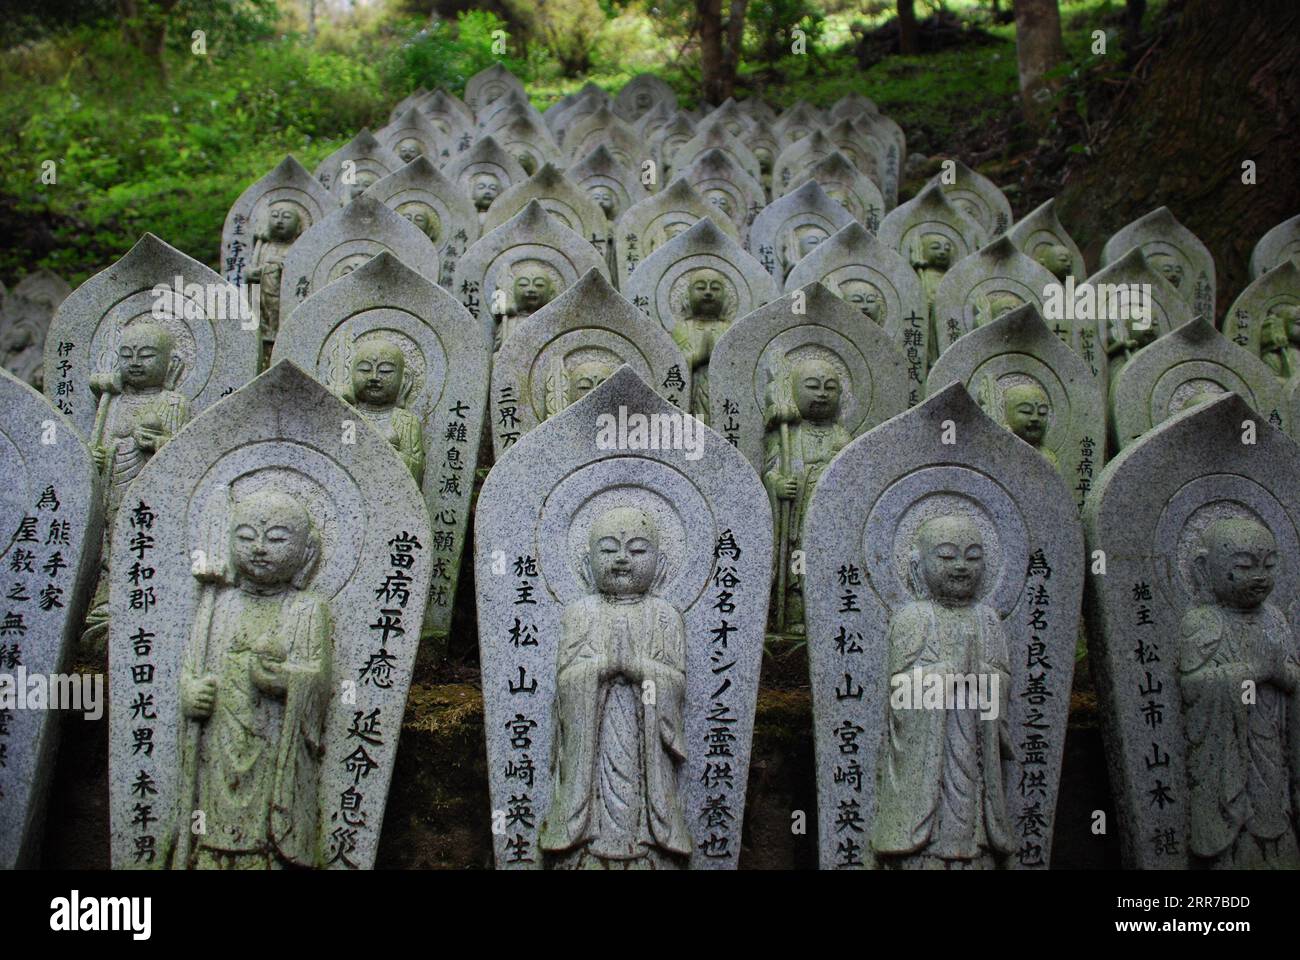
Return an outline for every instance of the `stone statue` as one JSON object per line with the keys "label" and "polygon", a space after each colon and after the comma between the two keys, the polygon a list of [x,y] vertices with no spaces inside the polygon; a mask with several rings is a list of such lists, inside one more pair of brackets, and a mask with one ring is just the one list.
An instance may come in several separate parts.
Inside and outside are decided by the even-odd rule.
{"label": "stone statue", "polygon": [[555,280],[548,265],[537,259],[524,259],[513,264],[509,274],[511,281],[505,312],[500,315],[494,343],[494,350],[498,350],[508,337],[519,324],[554,299],[558,292]]}
{"label": "stone statue", "polygon": [[554,371],[547,385],[546,410],[547,417],[552,416],[576,402],[611,377],[619,364],[613,361],[601,359],[588,359],[575,364],[571,370],[566,370],[562,361],[556,360]]}
{"label": "stone statue", "polygon": [[834,456],[854,438],[840,422],[842,389],[840,374],[827,358],[809,354],[789,365],[784,358],[774,366],[765,415],[764,484],[768,491],[776,528],[776,590],[772,606],[772,628],[777,635],[802,636],[804,632],[803,576],[790,574],[791,556],[801,548],[803,524],[807,509],[819,478]]}
{"label": "stone statue", "polygon": [[868,281],[857,279],[852,279],[839,282],[837,290],[842,299],[858,308],[862,314],[883,328],[886,321],[886,306],[885,299],[878,287]]}
{"label": "stone statue", "polygon": [[435,210],[429,205],[420,201],[408,201],[394,208],[397,213],[412,223],[433,242],[437,244],[440,240],[442,229],[441,221]]}
{"label": "stone statue", "polygon": [[916,669],[951,692],[954,677],[973,675],[997,678],[998,713],[984,717],[974,703],[960,709],[946,703],[943,709],[891,709],[878,769],[878,806],[870,842],[882,866],[907,869],[964,869],[993,867],[1016,847],[1008,820],[1002,770],[1003,759],[1012,755],[1007,701],[1010,679],[1007,634],[996,612],[976,599],[984,573],[984,544],[978,527],[967,517],[950,513],[925,520],[916,531],[910,564],[912,583],[918,599],[899,608],[890,618],[888,640],[890,676],[909,675]]}
{"label": "stone statue", "polygon": [[817,246],[828,238],[828,232],[819,226],[809,224],[790,232],[782,251],[782,279],[787,278],[793,266],[814,250]]}
{"label": "stone statue", "polygon": [[404,408],[403,401],[405,369],[405,356],[395,343],[381,337],[372,337],[357,344],[351,366],[349,387],[344,391],[343,399],[352,404],[393,447],[409,469],[418,487],[423,485],[425,454],[421,423],[417,417]]}
{"label": "stone statue", "polygon": [[371,259],[372,254],[366,253],[359,253],[347,256],[338,261],[329,271],[326,282],[331,283],[351,273]]}
{"label": "stone statue", "polygon": [[1146,255],[1148,261],[1174,288],[1180,288],[1184,275],[1184,269],[1181,263],[1172,255],[1165,253],[1151,253]]}
{"label": "stone statue", "polygon": [[927,300],[933,302],[935,294],[944,275],[952,265],[953,243],[949,238],[940,233],[924,233],[912,241],[909,259],[911,265],[920,278]]}
{"label": "stone statue", "polygon": [[607,185],[597,184],[590,189],[589,193],[592,198],[602,210],[608,220],[616,220],[617,208],[614,192]]}
{"label": "stone statue", "polygon": [[666,573],[656,523],[644,510],[620,506],[603,512],[593,523],[589,537],[589,581],[595,592],[567,604],[563,610],[557,663],[552,801],[538,838],[550,867],[569,869],[668,869],[684,867],[692,847],[678,786],[679,771],[686,758],[684,718],[686,683],[685,625],[679,610],[650,592]]}
{"label": "stone statue", "polygon": [[1270,308],[1261,328],[1261,359],[1282,379],[1289,380],[1300,371],[1300,305],[1283,303]]}
{"label": "stone statue", "polygon": [[1201,544],[1192,564],[1205,601],[1190,608],[1182,619],[1179,672],[1185,724],[1187,776],[1190,790],[1190,850],[1196,863],[1215,868],[1300,868],[1291,797],[1296,769],[1294,714],[1300,666],[1296,658],[1296,639],[1282,611],[1267,601],[1273,589],[1278,553],[1273,533],[1253,519],[1236,517],[1216,519],[1201,533]]}
{"label": "stone statue", "polygon": [[[267,488],[234,503],[229,530],[230,582],[207,580],[182,668],[180,695],[182,716],[194,724],[181,755],[182,784],[173,867],[200,869],[265,869],[321,866],[319,784],[333,647],[331,617],[326,601],[306,588],[321,553],[320,536],[300,500]],[[191,836],[191,809],[204,812],[205,831]]]}
{"label": "stone statue", "polygon": [[[124,499],[126,489],[153,456],[191,417],[191,405],[184,395],[167,387],[179,377],[179,362],[174,356],[174,338],[165,328],[150,322],[138,322],[122,328],[113,372],[91,377],[91,391],[99,398],[90,446],[91,458],[105,480],[105,539],[101,566],[107,571],[111,537],[116,514]],[[93,646],[106,636],[108,625],[108,578],[102,574],[86,620],[83,642]]]}
{"label": "stone statue", "polygon": [[1003,421],[1010,431],[1022,440],[1034,447],[1057,468],[1058,464],[1055,453],[1042,445],[1052,418],[1049,398],[1041,386],[1031,383],[1020,383],[1008,387],[1003,394]]}
{"label": "stone statue", "polygon": [[419,141],[413,138],[408,137],[401,140],[396,146],[395,151],[397,155],[401,160],[403,164],[409,163],[423,154],[423,149]]}
{"label": "stone statue", "polygon": [[293,243],[303,232],[304,226],[299,210],[295,204],[287,201],[279,201],[271,204],[268,210],[265,232],[255,236],[250,269],[245,275],[246,282],[260,284],[258,298],[261,336],[264,354],[277,336],[280,317],[281,283],[284,259]]}
{"label": "stone statue", "polygon": [[998,291],[986,296],[977,296],[974,315],[974,328],[981,327],[1023,305],[1025,301],[1015,294],[1008,291]]}
{"label": "stone statue", "polygon": [[734,309],[725,277],[717,271],[707,267],[695,269],[689,274],[685,298],[684,315],[678,319],[672,331],[673,339],[681,349],[692,372],[691,413],[707,424],[710,416],[708,381],[708,362],[717,341],[732,323]]}
{"label": "stone statue", "polygon": [[1045,241],[1036,245],[1031,255],[1033,259],[1052,273],[1058,281],[1063,282],[1070,273],[1072,266],[1072,254],[1068,247],[1055,241]]}
{"label": "stone statue", "polygon": [[372,172],[368,171],[356,171],[353,182],[349,188],[349,201],[355,200],[364,194],[367,189],[379,180],[379,176]]}
{"label": "stone statue", "polygon": [[734,204],[731,197],[723,190],[715,188],[704,191],[704,199],[715,206],[730,220],[735,220]]}
{"label": "stone statue", "polygon": [[502,190],[500,179],[495,174],[488,172],[481,172],[473,176],[471,183],[471,195],[475,208],[479,211],[480,223],[483,217]]}

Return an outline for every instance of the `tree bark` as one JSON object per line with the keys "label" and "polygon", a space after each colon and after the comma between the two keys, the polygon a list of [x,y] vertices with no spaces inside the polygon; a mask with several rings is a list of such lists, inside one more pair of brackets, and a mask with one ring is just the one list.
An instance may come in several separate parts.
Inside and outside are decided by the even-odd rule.
{"label": "tree bark", "polygon": [[[1248,281],[1248,254],[1265,231],[1300,210],[1300,178],[1294,176],[1300,151],[1300,71],[1296,70],[1295,37],[1300,36],[1300,7],[1291,0],[1258,0],[1249,4],[1230,0],[1175,0],[1168,9],[1182,8],[1180,22],[1150,55],[1148,75],[1137,79],[1114,111],[1090,156],[1068,171],[1058,204],[1060,216],[1095,271],[1100,248],[1109,235],[1132,220],[1163,204],[1209,247],[1216,260],[1217,320]],[[1256,184],[1243,183],[1243,162],[1254,162]]]}
{"label": "tree bark", "polygon": [[749,0],[730,0],[728,19],[724,22],[722,15],[722,0],[696,0],[695,7],[698,19],[701,51],[702,93],[704,101],[717,105],[733,95],[740,57],[745,13]]}
{"label": "tree bark", "polygon": [[1056,84],[1046,75],[1064,59],[1058,0],[1015,0],[1016,35],[1019,79],[1023,110],[1028,121],[1034,128],[1043,128],[1050,116],[1052,94]]}
{"label": "tree bark", "polygon": [[918,27],[914,7],[914,0],[897,0],[897,14],[899,34],[899,54],[907,56],[919,54],[918,33]]}

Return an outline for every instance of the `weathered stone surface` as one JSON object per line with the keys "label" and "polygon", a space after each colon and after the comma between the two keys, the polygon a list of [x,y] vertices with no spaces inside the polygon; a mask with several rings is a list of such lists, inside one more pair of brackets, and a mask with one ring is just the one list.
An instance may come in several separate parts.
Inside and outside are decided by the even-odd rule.
{"label": "weathered stone surface", "polygon": [[1224,317],[1223,331],[1233,342],[1260,357],[1280,379],[1288,380],[1300,375],[1300,267],[1295,260],[1283,260],[1279,265],[1263,273],[1249,284],[1236,299]]}
{"label": "weathered stone surface", "polygon": [[1100,262],[1103,267],[1115,262],[1134,247],[1140,248],[1147,261],[1169,281],[1192,308],[1193,314],[1204,316],[1212,323],[1216,320],[1216,288],[1215,265],[1209,249],[1189,230],[1178,221],[1167,207],[1162,206],[1130,223],[1111,236],[1103,247]]}
{"label": "weathered stone surface", "polygon": [[[173,340],[172,363],[163,386],[183,396],[194,414],[247,383],[256,374],[260,347],[254,322],[238,315],[239,291],[208,268],[147,232],[121,259],[80,285],[58,308],[45,345],[45,393],[92,446],[100,441],[96,414],[105,404],[90,387],[93,375],[111,376],[117,363],[122,330],[131,325],[151,323],[164,328]],[[175,288],[178,276],[182,287],[179,295]]]}
{"label": "weathered stone surface", "polygon": [[[966,216],[980,225],[985,235],[991,239],[998,237],[1006,231],[1013,221],[1012,209],[1004,194],[991,180],[957,160],[945,160],[943,165],[952,164],[951,173],[942,171],[931,179],[928,185],[939,185],[949,200]],[[947,177],[951,177],[952,182],[948,182]]]}
{"label": "weathered stone surface", "polygon": [[[517,121],[524,120],[537,136],[551,140],[549,130],[540,111],[533,106],[527,94],[519,91],[511,91],[493,103],[487,110],[480,113],[477,124],[480,136],[492,135],[504,145],[502,133],[506,128]],[[524,160],[520,159],[521,165],[526,166]]]}
{"label": "weathered stone surface", "polygon": [[932,183],[910,200],[893,209],[881,222],[877,237],[881,243],[898,253],[917,271],[928,303],[933,300],[944,274],[960,260],[985,244],[985,233],[978,223],[968,218],[948,200],[940,186]]}
{"label": "weathered stone surface", "polygon": [[1045,298],[1058,281],[1047,269],[1019,251],[1009,238],[1002,236],[954,264],[945,274],[934,299],[934,330],[937,348],[940,356],[959,338],[1023,304],[1032,303],[1042,314]]}
{"label": "weathered stone surface", "polygon": [[285,260],[281,284],[281,323],[285,321],[308,296],[350,272],[380,252],[387,251],[434,283],[440,278],[439,250],[423,230],[373,196],[362,196],[328,216],[303,234],[294,244]]}
{"label": "weathered stone surface", "polygon": [[1111,385],[1111,419],[1117,447],[1121,449],[1181,410],[1205,402],[1220,393],[1234,392],[1268,422],[1279,429],[1286,429],[1280,382],[1262,361],[1226,338],[1205,317],[1196,317],[1134,354]]}
{"label": "weathered stone surface", "polygon": [[928,391],[935,394],[955,380],[963,384],[988,416],[1043,453],[1069,485],[1080,510],[1106,458],[1106,397],[1085,362],[1047,326],[1033,304],[1026,304],[959,339],[939,357],[929,374]]}
{"label": "weathered stone surface", "polygon": [[673,119],[658,129],[649,140],[651,157],[657,165],[660,179],[665,182],[678,177],[680,168],[676,163],[676,156],[681,147],[695,136],[695,124],[686,116],[678,111]]}
{"label": "weathered stone surface", "polygon": [[690,397],[690,372],[679,349],[667,331],[646,321],[645,315],[617,293],[602,274],[592,268],[563,293],[535,313],[504,342],[492,365],[491,418],[494,452],[497,459],[523,435],[583,397],[625,364],[673,405],[686,410]]}
{"label": "weathered stone surface", "polygon": [[596,109],[567,128],[563,148],[570,162],[575,162],[585,157],[599,145],[605,145],[617,162],[632,169],[638,169],[649,156],[644,144],[634,129],[616,116],[607,104],[603,103]]}
{"label": "weathered stone surface", "polygon": [[439,168],[445,168],[451,158],[469,150],[475,138],[475,127],[472,113],[466,105],[453,95],[440,88],[420,102],[420,110],[440,133],[442,145],[438,160]]}
{"label": "weathered stone surface", "polygon": [[146,601],[128,563],[113,564],[109,669],[111,695],[109,756],[113,867],[265,868],[282,866],[369,868],[373,863],[432,565],[423,499],[402,462],[380,434],[359,423],[351,444],[343,442],[343,423],[356,413],[292,363],[281,362],[200,418],[160,452],[133,485],[130,506],[119,512],[113,536],[123,556],[133,556],[140,569],[151,569]]}
{"label": "weathered stone surface", "polygon": [[1250,276],[1254,279],[1285,261],[1300,258],[1300,214],[1272,227],[1258,242],[1253,249],[1250,261]]}
{"label": "weathered stone surface", "polygon": [[[69,662],[98,569],[103,509],[100,477],[86,446],[70,423],[36,389],[0,370],[0,405],[6,413],[0,431],[0,525],[7,542],[3,554],[7,591],[2,627],[5,673],[0,675],[0,718],[4,763],[0,765],[0,868],[33,867],[37,862],[61,723],[60,710],[80,709],[98,721],[104,709],[102,677],[73,677],[73,687],[57,682]],[[60,689],[78,698],[74,704],[58,698]]]}
{"label": "weathered stone surface", "polygon": [[877,184],[860,172],[839,150],[833,152],[809,168],[806,175],[792,186],[797,189],[807,182],[817,182],[831,199],[845,207],[853,217],[874,234],[879,229],[880,221],[888,208]]}
{"label": "weathered stone surface", "polygon": [[[531,813],[492,839],[500,868],[594,867],[733,869],[738,859],[772,554],[771,528],[760,483],[737,450],[684,415],[625,367],[583,399],[521,439],[488,476],[479,499],[475,530],[475,569],[492,808]],[[610,424],[650,415],[673,420],[691,442],[650,449],[631,433],[620,439]],[[646,827],[627,820],[622,810],[652,810]],[[724,618],[715,606],[721,590],[731,611]],[[728,635],[725,656],[718,653],[720,629]],[[612,458],[606,448],[612,439],[624,452]],[[645,761],[621,762],[626,749]],[[728,763],[731,777],[721,778],[719,763]],[[506,557],[507,575],[492,573]]]}
{"label": "weathered stone surface", "polygon": [[[828,139],[834,144],[836,151],[841,153],[860,171],[878,185],[884,182],[887,165],[887,147],[877,136],[861,128],[851,120],[846,118],[835,123],[827,133]],[[890,204],[891,208],[896,202],[896,196]]]}
{"label": "weathered stone surface", "polygon": [[39,391],[44,387],[44,352],[48,331],[55,311],[71,292],[69,284],[46,267],[26,274],[7,295],[0,284],[0,366]]}
{"label": "weathered stone surface", "polygon": [[396,154],[380,143],[368,129],[363,129],[348,143],[324,159],[312,173],[340,204],[345,205],[360,196],[375,182],[400,168],[403,164]]}
{"label": "weathered stone surface", "polygon": [[628,291],[631,274],[640,262],[668,241],[693,226],[697,221],[707,218],[733,240],[738,240],[737,227],[718,207],[706,201],[684,178],[678,177],[662,191],[639,201],[623,213],[615,227],[618,278],[620,290]]}
{"label": "weathered stone surface", "polygon": [[624,296],[673,335],[691,369],[691,412],[707,423],[710,416],[708,364],[713,347],[732,322],[777,297],[776,284],[757,261],[707,218],[658,248],[635,269]]}
{"label": "weathered stone surface", "polygon": [[[1173,416],[1121,452],[1104,471],[1084,513],[1089,549],[1106,557],[1104,576],[1095,570],[1088,580],[1089,641],[1125,866],[1141,869],[1297,865],[1296,835],[1289,819],[1288,767],[1293,776],[1296,754],[1288,749],[1281,701],[1293,695],[1285,677],[1295,676],[1297,565],[1300,561],[1300,449],[1236,395],[1222,396]],[[1242,442],[1246,424],[1255,431],[1252,443]],[[1241,552],[1225,563],[1224,549]]]}
{"label": "weathered stone surface", "polygon": [[678,101],[670,86],[656,75],[643,73],[634,77],[621,88],[613,103],[614,112],[627,122],[635,122],[656,106],[662,104],[675,111]]}
{"label": "weathered stone surface", "polygon": [[1063,284],[1068,276],[1073,276],[1079,283],[1087,276],[1084,258],[1080,249],[1059,221],[1055,209],[1055,198],[1051,198],[1013,225],[1007,232],[1008,237],[1020,251],[1030,257],[1050,271]]}
{"label": "weathered stone surface", "polygon": [[275,338],[281,316],[281,290],[284,262],[292,246],[301,235],[339,207],[336,198],[290,154],[274,169],[244,190],[228,213],[223,227],[221,250],[221,269],[226,281],[244,289],[247,301],[257,319],[263,342],[269,345]]}
{"label": "weathered stone surface", "polygon": [[611,228],[630,207],[647,196],[647,190],[637,175],[616,161],[603,144],[597,146],[591,153],[565,171],[569,180],[593,198],[601,208]]}
{"label": "weathered stone surface", "polygon": [[377,133],[376,139],[396,155],[402,165],[408,164],[421,155],[436,163],[450,154],[449,145],[444,141],[445,136],[417,106],[410,106],[392,122]]}
{"label": "weathered stone surface", "polygon": [[687,166],[675,165],[674,169],[691,184],[704,199],[718,207],[735,225],[742,240],[747,239],[749,224],[765,204],[765,194],[761,184],[742,170],[729,155],[719,150],[711,150],[702,154]]}
{"label": "weathered stone surface", "polygon": [[395,105],[389,116],[389,123],[393,122],[410,107],[415,105],[429,96],[430,92],[422,86],[419,86]]}
{"label": "weathered stone surface", "polygon": [[784,145],[789,146],[819,130],[825,134],[825,120],[818,111],[803,100],[799,100],[783,111],[773,126],[775,131],[782,139]]}
{"label": "weathered stone surface", "polygon": [[446,166],[446,175],[474,204],[480,215],[480,222],[497,197],[512,186],[524,182],[527,178],[527,174],[515,159],[504,150],[493,137],[487,136],[475,141],[468,151],[456,155]]}
{"label": "weathered stone surface", "polygon": [[762,178],[761,163],[742,138],[745,133],[742,129],[740,136],[732,133],[730,127],[720,120],[714,122],[712,115],[697,126],[695,135],[675,151],[673,161],[678,169],[687,168],[700,156],[712,150],[720,150],[753,180],[761,182]]}
{"label": "weathered stone surface", "polygon": [[506,190],[493,204],[484,217],[483,232],[487,234],[514,217],[531,202],[538,201],[549,215],[564,227],[586,238],[589,244],[603,257],[608,243],[609,225],[604,212],[592,198],[573,183],[565,173],[547,162],[529,179]]}
{"label": "weathered stone surface", "polygon": [[[1047,460],[985,416],[960,384],[955,384],[855,440],[825,470],[810,508],[806,530],[808,629],[817,767],[821,867],[1047,867],[1050,861],[1083,579],[1083,539],[1075,507],[1064,483]],[[922,684],[919,671],[928,676],[976,675],[983,711],[913,706],[912,686]],[[961,823],[962,800],[981,809],[977,820]],[[938,550],[943,542],[956,552],[956,560]]]}
{"label": "weathered stone surface", "polygon": [[603,106],[610,105],[610,97],[604,90],[589,82],[565,105],[558,104],[544,112],[544,119],[559,145],[564,146],[568,130]]}
{"label": "weathered stone surface", "polygon": [[[485,331],[451,294],[406,266],[391,254],[383,251],[349,275],[310,296],[286,323],[276,344],[273,361],[290,360],[348,402],[396,449],[420,487],[432,524],[423,540],[435,566],[425,619],[424,634],[432,640],[432,659],[445,651],[468,524],[473,478],[487,401],[491,349]],[[392,345],[401,353],[401,370],[385,376],[383,369],[362,369],[370,349]]]}
{"label": "weathered stone surface", "polygon": [[920,282],[907,262],[858,223],[851,223],[834,234],[795,266],[786,281],[785,290],[790,291],[817,280],[886,330],[902,352],[906,361],[909,391],[908,406],[919,402],[923,395],[929,362],[929,336],[928,309]]}
{"label": "weathered stone surface", "polygon": [[840,229],[855,221],[852,214],[842,205],[830,199],[816,181],[810,181],[767,205],[755,218],[750,227],[748,249],[771,275],[778,286],[782,285],[795,265]]}
{"label": "weathered stone surface", "polygon": [[[585,238],[564,226],[547,212],[539,201],[533,200],[510,220],[488,233],[472,246],[458,263],[452,291],[492,338],[497,348],[518,323],[573,284],[590,269],[595,268],[608,277],[606,261]],[[518,286],[526,281],[530,285],[539,284],[542,289],[521,298]]]}
{"label": "weathered stone surface", "polygon": [[564,165],[564,158],[562,152],[541,120],[528,115],[515,115],[506,122],[493,128],[491,134],[508,154],[514,157],[527,174],[532,175],[538,172],[544,164]]}
{"label": "weathered stone surface", "polygon": [[804,138],[786,146],[777,157],[774,163],[772,177],[772,187],[774,196],[784,195],[798,182],[804,179],[811,168],[838,150],[837,145],[819,128]]}
{"label": "weathered stone surface", "polygon": [[476,118],[481,118],[486,110],[494,102],[512,91],[525,92],[522,82],[500,63],[498,62],[472,76],[466,81],[465,88],[464,103],[474,114]]}
{"label": "weathered stone surface", "polygon": [[423,156],[409,163],[393,174],[380,180],[367,190],[365,195],[378,200],[419,228],[436,246],[439,258],[439,272],[437,283],[450,288],[457,261],[480,235],[480,225],[477,211],[468,196],[438,170],[429,157]]}

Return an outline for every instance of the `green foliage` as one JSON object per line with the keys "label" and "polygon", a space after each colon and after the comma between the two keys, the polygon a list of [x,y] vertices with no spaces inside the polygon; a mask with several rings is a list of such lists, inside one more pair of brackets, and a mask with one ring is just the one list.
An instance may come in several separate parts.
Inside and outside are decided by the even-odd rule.
{"label": "green foliage", "polygon": [[494,13],[484,10],[472,10],[460,13],[455,23],[437,20],[424,26],[403,42],[386,61],[382,70],[387,88],[402,95],[420,86],[431,89],[441,86],[459,94],[470,76],[498,61],[527,82],[532,72],[527,61],[511,56],[509,43],[504,56],[493,53],[494,32],[507,30],[507,23]]}
{"label": "green foliage", "polygon": [[558,64],[565,77],[574,77],[584,73],[590,68],[593,43],[605,24],[606,15],[597,0],[504,0],[515,20],[524,26],[526,33],[525,39],[541,45]]}
{"label": "green foliage", "polygon": [[823,14],[808,0],[750,0],[746,15],[746,51],[770,67],[784,56],[791,54],[796,28],[803,31],[808,53],[816,55],[815,45],[820,41],[824,23]]}

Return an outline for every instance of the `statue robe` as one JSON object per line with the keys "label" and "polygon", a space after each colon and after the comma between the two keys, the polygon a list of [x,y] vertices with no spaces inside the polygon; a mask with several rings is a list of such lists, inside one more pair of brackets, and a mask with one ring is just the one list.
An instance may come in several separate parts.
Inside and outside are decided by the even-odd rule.
{"label": "statue robe", "polygon": [[[182,738],[182,765],[197,763],[196,808],[206,813],[206,833],[194,838],[198,850],[308,867],[319,866],[320,805],[318,798],[325,716],[328,704],[332,650],[332,627],[328,605],[314,594],[290,588],[268,597],[227,586],[215,598],[204,664],[198,664],[199,650],[191,643],[183,666],[184,676],[191,681],[209,672],[218,675],[214,712],[203,724],[196,758],[187,756]],[[287,692],[280,696],[263,692],[252,680],[251,669],[259,654],[282,660]],[[188,798],[181,798],[178,827],[189,828]]]}
{"label": "statue robe", "polygon": [[[665,600],[650,595],[625,604],[597,594],[572,602],[564,609],[558,654],[552,768],[554,772],[553,799],[540,833],[541,849],[557,854],[582,849],[603,861],[629,861],[647,857],[662,860],[662,854],[690,855],[691,843],[678,791],[678,767],[686,758],[683,711],[685,702],[685,629],[680,613]],[[642,683],[632,683],[621,666],[635,663],[645,681],[653,684],[653,696],[644,696]]]}
{"label": "statue robe", "polygon": [[710,398],[708,374],[708,364],[712,351],[721,337],[731,326],[731,320],[686,317],[677,320],[671,332],[674,342],[680,347],[691,370],[691,413],[707,425],[710,421]]}
{"label": "statue robe", "polygon": [[920,666],[924,677],[933,674],[997,673],[999,682],[997,718],[982,719],[977,709],[887,709],[888,733],[879,762],[877,809],[870,842],[876,854],[890,856],[918,854],[950,861],[977,861],[1012,852],[1014,845],[1007,816],[1001,759],[1011,751],[1009,731],[1009,659],[1007,637],[994,610],[980,604],[946,610],[930,600],[908,603],[892,616],[888,639],[890,675],[905,674]]}
{"label": "statue robe", "polygon": [[285,243],[258,238],[254,245],[251,267],[259,270],[258,279],[259,288],[257,301],[260,335],[264,342],[271,343],[277,338],[281,309],[281,287],[284,261],[293,245],[293,241]]}
{"label": "statue robe", "polygon": [[[1300,866],[1291,819],[1291,792],[1296,760],[1296,740],[1287,727],[1295,722],[1293,702],[1297,664],[1290,628],[1279,609],[1266,603],[1253,612],[1231,611],[1210,604],[1191,608],[1183,618],[1179,668],[1187,748],[1191,853],[1199,857],[1218,861],[1220,866]],[[1262,841],[1282,841],[1276,857],[1266,858],[1247,845],[1248,862],[1239,862],[1232,851],[1243,833]],[[1255,704],[1243,703],[1242,679],[1255,679]],[[1277,678],[1289,678],[1290,691],[1277,686]]]}
{"label": "statue robe", "polygon": [[110,397],[102,440],[110,455],[105,471],[108,478],[108,527],[123,499],[125,489],[133,481],[156,451],[142,449],[134,436],[137,427],[147,423],[161,430],[168,439],[190,420],[190,404],[183,395],[175,391],[163,389],[152,393],[124,392]]}
{"label": "statue robe", "polygon": [[426,458],[421,425],[417,417],[401,407],[394,407],[381,412],[366,408],[359,408],[371,424],[397,452],[412,474],[417,484],[422,485]]}

